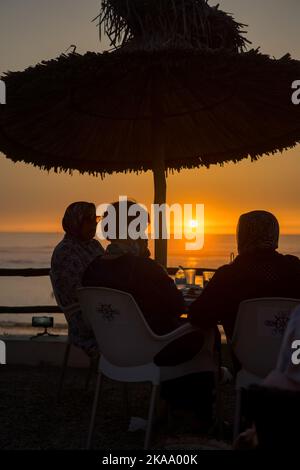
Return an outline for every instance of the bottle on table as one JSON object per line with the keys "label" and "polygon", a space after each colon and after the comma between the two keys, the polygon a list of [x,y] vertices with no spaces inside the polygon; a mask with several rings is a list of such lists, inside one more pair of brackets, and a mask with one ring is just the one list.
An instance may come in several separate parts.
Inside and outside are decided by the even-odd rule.
{"label": "bottle on table", "polygon": [[175,275],[175,283],[177,287],[177,288],[182,289],[186,287],[186,277],[184,269],[181,267],[180,266]]}

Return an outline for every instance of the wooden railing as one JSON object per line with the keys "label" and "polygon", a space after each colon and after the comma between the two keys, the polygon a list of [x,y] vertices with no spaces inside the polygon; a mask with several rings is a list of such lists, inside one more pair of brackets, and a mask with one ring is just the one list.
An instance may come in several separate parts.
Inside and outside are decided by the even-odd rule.
{"label": "wooden railing", "polygon": [[[50,313],[52,314],[57,313],[62,313],[62,310],[56,305],[44,305],[40,306],[0,306],[0,314],[27,314]],[[37,268],[13,269],[15,268],[10,269],[2,268],[0,271],[0,277],[44,277],[49,276],[50,268]],[[197,268],[196,275],[202,275],[204,271],[216,272],[216,269],[206,268]],[[179,268],[168,268],[169,275],[175,275],[178,269]]]}

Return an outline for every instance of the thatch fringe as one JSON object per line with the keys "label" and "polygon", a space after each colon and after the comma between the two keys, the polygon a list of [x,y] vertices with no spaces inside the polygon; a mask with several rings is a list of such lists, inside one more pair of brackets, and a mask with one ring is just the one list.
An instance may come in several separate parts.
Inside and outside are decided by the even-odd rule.
{"label": "thatch fringe", "polygon": [[[119,51],[104,54],[88,53],[83,56],[73,53],[29,68],[23,72],[11,72],[2,77],[7,84],[8,105],[0,107],[0,150],[14,161],[25,161],[46,170],[70,172],[74,170],[104,177],[104,173],[127,172],[140,172],[152,169],[154,156],[151,149],[150,130],[149,96],[146,92],[151,74],[159,65],[166,95],[161,98],[168,107],[162,117],[167,123],[173,123],[167,134],[165,164],[167,170],[176,171],[231,162],[236,162],[248,157],[255,161],[263,155],[285,151],[300,142],[300,107],[294,106],[291,100],[291,83],[300,73],[300,63],[287,55],[278,61],[253,50],[239,55],[228,51],[190,50],[177,52],[172,49],[168,51],[123,53]],[[78,93],[81,100],[75,101]]]}
{"label": "thatch fringe", "polygon": [[[105,162],[99,161],[98,163],[94,160],[73,160],[69,158],[64,160],[58,158],[55,162],[55,157],[46,153],[37,152],[32,149],[28,151],[20,145],[16,143],[11,143],[0,131],[0,138],[1,150],[5,156],[15,162],[23,162],[48,172],[52,170],[56,173],[66,173],[70,175],[77,171],[81,174],[88,174],[91,176],[105,178],[105,176],[119,173],[128,174],[134,173],[139,174],[153,170],[152,162]],[[241,149],[232,153],[222,153],[200,157],[184,157],[180,162],[177,160],[172,161],[172,156],[165,162],[167,174],[179,173],[182,170],[205,168],[208,169],[212,166],[218,165],[223,166],[228,163],[232,163],[236,164],[245,159],[256,161],[265,156],[270,156],[288,151],[300,143],[299,131],[295,131],[283,139],[278,139],[278,143],[276,148],[274,148],[274,142],[264,143],[259,150],[256,148]]]}
{"label": "thatch fringe", "polygon": [[201,48],[206,47],[214,49],[223,48],[239,51],[245,50],[250,42],[244,35],[245,31],[243,29],[246,25],[236,22],[231,15],[219,10],[218,6],[212,7],[208,4],[208,0],[102,0],[100,14],[94,19],[98,21],[100,40],[105,33],[109,38],[111,45],[115,48],[126,45],[127,47],[141,49],[154,49],[172,46],[190,48]]}

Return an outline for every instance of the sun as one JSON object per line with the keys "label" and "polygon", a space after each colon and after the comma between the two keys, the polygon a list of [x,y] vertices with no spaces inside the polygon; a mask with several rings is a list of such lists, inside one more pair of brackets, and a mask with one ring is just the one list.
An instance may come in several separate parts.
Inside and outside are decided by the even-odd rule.
{"label": "sun", "polygon": [[193,219],[192,218],[189,222],[189,227],[194,229],[197,228],[198,228],[199,224],[199,222],[197,220]]}

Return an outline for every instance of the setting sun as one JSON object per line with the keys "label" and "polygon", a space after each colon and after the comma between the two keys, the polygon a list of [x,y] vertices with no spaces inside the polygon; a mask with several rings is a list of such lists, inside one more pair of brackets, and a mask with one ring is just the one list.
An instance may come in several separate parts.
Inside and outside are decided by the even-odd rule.
{"label": "setting sun", "polygon": [[198,228],[199,224],[199,222],[197,220],[193,219],[192,218],[189,222],[189,227],[192,228]]}

